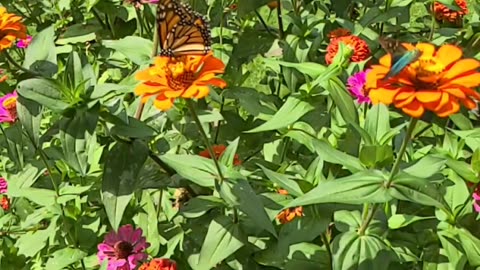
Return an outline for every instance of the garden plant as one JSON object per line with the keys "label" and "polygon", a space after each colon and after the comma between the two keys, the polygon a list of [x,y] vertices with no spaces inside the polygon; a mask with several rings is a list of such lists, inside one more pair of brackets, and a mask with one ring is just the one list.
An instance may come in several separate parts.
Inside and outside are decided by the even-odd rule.
{"label": "garden plant", "polygon": [[480,91],[480,0],[38,0],[0,0],[0,270],[106,269],[111,270],[220,270],[291,269],[363,270],[404,269],[447,270],[480,269]]}

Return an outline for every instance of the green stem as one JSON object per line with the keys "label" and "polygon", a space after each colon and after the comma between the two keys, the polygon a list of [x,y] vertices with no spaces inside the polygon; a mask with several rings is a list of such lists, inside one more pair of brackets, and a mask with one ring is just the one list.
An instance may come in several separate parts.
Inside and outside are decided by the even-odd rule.
{"label": "green stem", "polygon": [[157,209],[157,220],[159,220],[161,212],[162,212],[162,202],[164,191],[162,188],[160,191]]}
{"label": "green stem", "polygon": [[283,23],[281,7],[281,0],[277,0],[277,14],[279,30],[279,39],[283,39],[285,34],[284,32]]}
{"label": "green stem", "polygon": [[434,5],[433,1],[432,4],[431,9],[432,17],[431,27],[429,35],[429,40],[431,41],[433,40],[433,36],[435,31],[435,26],[436,20],[435,15],[433,9],[433,3]]}
{"label": "green stem", "polygon": [[[157,29],[155,26],[154,30],[153,41],[153,45],[151,55],[152,59],[153,58],[158,54],[159,40],[158,31],[155,29]],[[140,102],[137,108],[137,110],[135,116],[136,119],[140,120],[143,113],[144,107],[145,107],[145,103],[143,103],[140,99]]]}
{"label": "green stem", "polygon": [[192,117],[198,128],[201,135],[204,140],[206,146],[211,158],[214,162],[214,164],[217,170],[219,175],[220,180],[219,178],[220,183],[222,183],[224,179],[224,177],[221,169],[215,154],[213,150],[213,148],[203,127],[199,119],[197,114],[192,100],[190,99],[186,99],[186,102],[189,109]]}
{"label": "green stem", "polygon": [[[392,167],[389,178],[385,185],[386,189],[390,187],[393,180],[400,168],[400,164],[406,151],[407,147],[410,142],[412,137],[413,131],[418,121],[419,120],[415,118],[411,118],[404,138],[395,162]],[[379,207],[379,204],[374,204],[372,208],[368,214],[367,214],[365,219],[363,219],[363,222],[358,231],[358,235],[364,235],[366,230],[373,219],[376,212]],[[365,212],[364,215],[365,217]]]}
{"label": "green stem", "polygon": [[255,10],[255,13],[261,23],[266,30],[269,34],[275,37],[276,35],[270,31],[270,30],[268,26],[264,20],[258,12],[259,11]]}
{"label": "green stem", "polygon": [[325,246],[327,253],[328,253],[329,263],[328,262],[329,268],[331,270],[332,268],[332,261],[333,255],[331,249],[330,244],[325,234],[323,232],[321,235],[321,239],[323,243]]}
{"label": "green stem", "polygon": [[19,64],[19,63],[14,60],[8,52],[7,50],[4,50],[3,53],[6,59],[13,65],[18,69],[24,72],[34,76],[41,76],[40,74],[25,68]]}

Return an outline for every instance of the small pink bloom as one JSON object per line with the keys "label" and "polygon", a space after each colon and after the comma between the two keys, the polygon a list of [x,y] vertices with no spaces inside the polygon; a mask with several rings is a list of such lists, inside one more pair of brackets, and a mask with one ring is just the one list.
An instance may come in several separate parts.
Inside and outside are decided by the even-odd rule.
{"label": "small pink bloom", "polygon": [[16,90],[12,93],[6,94],[6,95],[0,98],[0,123],[13,123],[15,122],[17,118],[17,114],[16,103],[18,96]]}
{"label": "small pink bloom", "polygon": [[478,186],[475,190],[473,194],[472,195],[474,202],[473,201],[474,208],[476,212],[480,213],[480,186]]}
{"label": "small pink bloom", "polygon": [[7,193],[8,188],[8,184],[5,178],[1,177],[0,178],[0,194]]}
{"label": "small pink bloom", "polygon": [[97,246],[98,250],[97,254],[100,264],[106,259],[108,262],[107,270],[133,270],[139,261],[143,261],[148,257],[144,250],[150,246],[150,244],[146,242],[146,238],[142,236],[142,230],[138,229],[134,230],[132,225],[128,225],[125,225],[119,228],[118,233],[112,231],[105,236],[104,242]]}
{"label": "small pink bloom", "polygon": [[29,36],[28,34],[27,38],[19,40],[16,45],[17,45],[18,48],[22,48],[23,49],[27,48],[30,44],[32,40],[32,36]]}
{"label": "small pink bloom", "polygon": [[358,103],[361,104],[366,103],[370,104],[371,102],[370,97],[369,99],[368,93],[365,92],[364,86],[366,82],[366,77],[367,73],[371,70],[365,70],[367,71],[362,71],[355,74],[351,76],[350,77],[347,82],[348,89],[352,95],[356,98]]}
{"label": "small pink bloom", "polygon": [[157,4],[159,0],[127,0],[125,1],[129,4],[135,5],[133,6],[138,9],[142,7],[145,4]]}

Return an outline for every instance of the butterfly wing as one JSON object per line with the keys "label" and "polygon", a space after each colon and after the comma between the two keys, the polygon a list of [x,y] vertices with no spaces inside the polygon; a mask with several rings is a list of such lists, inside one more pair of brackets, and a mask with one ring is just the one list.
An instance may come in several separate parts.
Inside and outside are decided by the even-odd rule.
{"label": "butterfly wing", "polygon": [[405,68],[410,64],[417,60],[421,55],[420,51],[416,49],[409,51],[402,45],[400,41],[391,38],[383,37],[379,37],[380,44],[384,50],[391,54],[392,58],[392,66],[389,72],[385,78],[386,79],[390,77],[394,76],[398,74]]}
{"label": "butterfly wing", "polygon": [[157,18],[160,50],[160,55],[174,57],[187,54],[205,54],[210,51],[211,41],[210,29],[207,21],[202,15],[194,11],[186,4],[180,3],[175,0],[162,0],[158,2]]}

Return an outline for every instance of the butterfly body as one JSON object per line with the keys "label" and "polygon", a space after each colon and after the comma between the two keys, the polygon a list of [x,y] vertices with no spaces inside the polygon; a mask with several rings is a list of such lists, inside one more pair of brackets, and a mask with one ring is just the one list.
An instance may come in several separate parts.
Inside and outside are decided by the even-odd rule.
{"label": "butterfly body", "polygon": [[392,65],[389,72],[384,79],[387,79],[398,74],[412,63],[416,61],[420,57],[421,53],[418,49],[408,51],[399,41],[393,39],[381,37],[380,42],[381,46],[389,53],[392,55]]}
{"label": "butterfly body", "polygon": [[184,55],[202,55],[206,54],[210,51],[211,41],[211,37],[210,28],[205,17],[194,11],[186,4],[181,3],[176,0],[160,0],[157,9],[157,29],[159,38],[160,56],[176,57]]}

